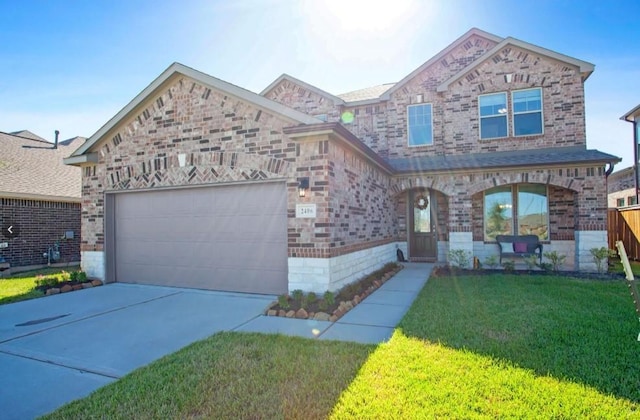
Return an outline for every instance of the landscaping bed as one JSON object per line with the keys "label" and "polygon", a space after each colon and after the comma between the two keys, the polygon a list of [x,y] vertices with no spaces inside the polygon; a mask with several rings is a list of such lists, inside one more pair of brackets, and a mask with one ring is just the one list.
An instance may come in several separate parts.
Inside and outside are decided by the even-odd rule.
{"label": "landscaping bed", "polygon": [[313,292],[305,293],[300,290],[294,290],[290,294],[280,295],[265,311],[265,315],[291,318],[320,320],[334,322],[360,303],[404,267],[395,263],[388,263],[384,267],[353,283],[346,285],[336,293],[326,292],[320,296]]}
{"label": "landscaping bed", "polygon": [[102,281],[95,279],[89,279],[83,271],[77,271],[69,272],[63,271],[56,275],[38,276],[35,281],[36,286],[35,289],[42,292],[47,296],[90,288],[103,285]]}
{"label": "landscaping bed", "polygon": [[523,270],[487,269],[483,268],[475,269],[469,269],[456,267],[448,265],[434,267],[431,276],[436,277],[465,276],[486,276],[500,274],[530,275],[541,276],[559,276],[589,280],[625,280],[625,274],[618,272],[606,272],[602,273],[592,272],[567,271],[537,270]]}

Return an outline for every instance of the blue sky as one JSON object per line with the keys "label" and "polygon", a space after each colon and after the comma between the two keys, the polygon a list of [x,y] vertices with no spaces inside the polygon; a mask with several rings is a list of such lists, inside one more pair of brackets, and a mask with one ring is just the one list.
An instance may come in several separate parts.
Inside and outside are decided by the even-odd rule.
{"label": "blue sky", "polygon": [[234,0],[130,1],[0,0],[0,132],[28,129],[52,141],[54,129],[61,130],[61,138],[92,135],[175,60],[179,62],[258,93],[284,72],[334,94],[399,80],[474,26],[502,37],[511,36],[595,64],[597,69],[585,84],[588,146],[624,158],[618,169],[632,165],[633,142],[631,124],[620,121],[620,116],[640,103],[640,27],[637,8],[629,1],[585,1],[409,0]]}

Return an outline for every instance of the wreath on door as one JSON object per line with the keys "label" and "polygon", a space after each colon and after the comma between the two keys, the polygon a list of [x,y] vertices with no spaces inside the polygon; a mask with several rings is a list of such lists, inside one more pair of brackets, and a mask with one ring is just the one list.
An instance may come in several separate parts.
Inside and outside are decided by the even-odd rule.
{"label": "wreath on door", "polygon": [[415,207],[421,210],[425,210],[428,206],[429,204],[428,198],[424,195],[420,194],[415,197]]}

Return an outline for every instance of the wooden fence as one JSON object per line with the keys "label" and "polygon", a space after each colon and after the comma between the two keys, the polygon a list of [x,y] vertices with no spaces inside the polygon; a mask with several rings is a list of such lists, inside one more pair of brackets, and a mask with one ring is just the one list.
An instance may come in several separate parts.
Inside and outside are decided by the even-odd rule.
{"label": "wooden fence", "polygon": [[609,249],[616,249],[615,243],[618,239],[622,241],[629,259],[633,260],[640,261],[640,207],[632,207],[634,208],[608,209],[608,243]]}

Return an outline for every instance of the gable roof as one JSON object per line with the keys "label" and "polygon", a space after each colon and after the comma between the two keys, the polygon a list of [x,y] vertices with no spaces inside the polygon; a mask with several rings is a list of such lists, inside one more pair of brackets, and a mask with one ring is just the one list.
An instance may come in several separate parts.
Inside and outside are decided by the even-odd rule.
{"label": "gable roof", "polygon": [[449,85],[461,78],[479,65],[485,62],[499,52],[509,45],[519,48],[528,50],[536,54],[544,56],[577,67],[585,80],[589,77],[594,70],[595,66],[591,63],[564,55],[548,49],[510,37],[503,40],[469,65],[441,84],[436,88],[439,93],[447,90]]}
{"label": "gable roof", "polygon": [[392,94],[433,64],[437,62],[466,41],[470,37],[475,35],[498,43],[504,39],[497,36],[481,30],[477,28],[472,28],[444,49],[424,63],[419,67],[405,77],[382,95],[381,99],[389,100]]}
{"label": "gable roof", "polygon": [[16,131],[9,133],[9,134],[30,139],[37,140],[45,142],[47,140],[35,134],[28,130],[19,130],[21,131]]}
{"label": "gable roof", "polygon": [[239,99],[253,104],[259,107],[289,119],[292,123],[305,124],[315,124],[322,121],[308,115],[285,106],[252,92],[179,63],[175,62],[153,81],[93,135],[69,157],[64,162],[69,165],[76,165],[84,163],[97,161],[97,156],[89,154],[90,149],[132,112],[149,98],[163,88],[168,81],[178,74],[188,77],[204,85],[224,92]]}
{"label": "gable roof", "polygon": [[640,105],[638,105],[620,117],[621,120],[630,122],[634,122],[635,118],[639,116],[640,116]]}
{"label": "gable roof", "polygon": [[395,86],[395,83],[386,83],[388,84],[383,84],[340,94],[337,96],[346,102],[351,103],[356,103],[366,101],[378,101],[381,95],[394,86]]}
{"label": "gable roof", "polygon": [[303,81],[287,74],[283,73],[282,75],[275,80],[260,93],[261,96],[264,96],[277,86],[284,81],[288,81],[300,86],[307,90],[308,90],[333,101],[335,105],[344,105],[344,100],[337,96],[331,94],[325,91]]}
{"label": "gable roof", "polygon": [[67,141],[58,143],[58,149],[53,149],[53,144],[43,141],[0,132],[0,197],[71,202],[79,202],[81,197],[81,169],[63,164],[63,158],[67,156],[85,140],[81,137],[76,137]]}

